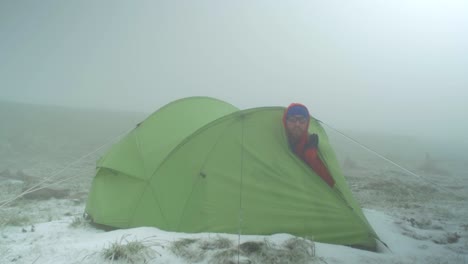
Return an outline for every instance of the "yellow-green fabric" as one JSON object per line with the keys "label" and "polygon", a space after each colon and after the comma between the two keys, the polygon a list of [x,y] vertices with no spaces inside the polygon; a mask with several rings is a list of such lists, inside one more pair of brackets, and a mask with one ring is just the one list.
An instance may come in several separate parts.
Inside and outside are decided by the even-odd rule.
{"label": "yellow-green fabric", "polygon": [[325,132],[317,120],[311,119],[309,130],[319,135],[319,154],[336,181],[335,187],[331,188],[305,164],[292,153],[288,146],[282,123],[283,107],[268,107],[240,110],[231,105],[215,99],[203,97],[191,97],[174,102],[158,110],[114,146],[109,151],[98,163],[98,167],[87,202],[86,211],[96,223],[121,228],[144,226],[154,226],[166,231],[189,232],[211,232],[253,234],[264,235],[278,233],[285,233],[312,238],[316,241],[375,249],[377,237],[348,188]]}

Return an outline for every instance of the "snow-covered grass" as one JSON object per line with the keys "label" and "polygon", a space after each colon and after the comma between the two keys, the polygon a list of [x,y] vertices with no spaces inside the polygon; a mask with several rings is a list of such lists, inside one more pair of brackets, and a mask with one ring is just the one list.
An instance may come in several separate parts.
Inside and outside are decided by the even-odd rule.
{"label": "snow-covered grass", "polygon": [[106,232],[88,225],[70,226],[75,221],[73,217],[65,217],[61,219],[22,227],[14,226],[6,226],[1,229],[0,256],[0,263],[238,263],[274,263],[446,263],[468,263],[468,254],[466,248],[466,234],[463,243],[460,238],[456,241],[443,240],[444,231],[413,227],[409,221],[404,221],[375,210],[364,210],[368,219],[388,248],[382,246],[382,252],[376,253],[342,246],[319,243],[285,234],[278,234],[267,236],[240,236],[233,234],[219,234],[207,233],[193,234],[165,232],[156,228],[146,227],[118,230]]}

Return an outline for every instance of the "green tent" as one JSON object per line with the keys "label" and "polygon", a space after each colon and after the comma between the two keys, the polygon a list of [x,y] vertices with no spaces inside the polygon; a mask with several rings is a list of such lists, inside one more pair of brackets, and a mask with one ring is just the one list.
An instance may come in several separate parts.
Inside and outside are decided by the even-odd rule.
{"label": "green tent", "polygon": [[277,233],[285,233],[312,238],[316,241],[375,249],[377,236],[350,192],[324,130],[316,120],[311,120],[309,129],[320,136],[319,148],[321,157],[336,181],[335,187],[331,188],[317,175],[290,151],[282,123],[283,107],[266,107],[242,110],[222,101],[206,97],[191,97],[172,102],[151,115],[115,145],[98,161],[97,170],[87,202],[86,213],[98,224],[120,228],[152,226],[168,231],[189,232],[211,232],[267,235]]}

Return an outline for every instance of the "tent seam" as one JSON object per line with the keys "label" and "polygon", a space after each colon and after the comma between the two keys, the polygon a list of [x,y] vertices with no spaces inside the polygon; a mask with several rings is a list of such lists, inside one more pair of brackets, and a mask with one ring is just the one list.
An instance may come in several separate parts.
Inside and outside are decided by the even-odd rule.
{"label": "tent seam", "polygon": [[[279,108],[277,107],[263,107],[259,108],[255,108],[244,110],[239,110],[218,118],[208,123],[196,130],[185,138],[170,151],[167,155],[161,162],[154,172],[152,172],[147,185],[151,185],[152,181],[159,170],[170,158],[175,153],[192,138],[199,134],[205,130],[217,124],[223,120],[232,119],[236,117],[240,113],[249,113],[247,112]],[[167,226],[168,223],[167,219],[158,202],[158,206],[160,209],[161,216],[162,216]],[[154,192],[153,188],[151,188],[151,191],[157,200],[157,196]]]}
{"label": "tent seam", "polygon": [[[170,158],[174,153],[184,145],[192,138],[201,133],[205,130],[217,124],[223,120],[233,119],[236,118],[236,115],[244,114],[255,111],[262,111],[270,109],[285,108],[283,107],[263,107],[259,108],[255,108],[244,110],[239,110],[226,115],[214,120],[207,124],[201,127],[185,138],[176,146],[170,151],[164,159],[159,165],[154,172],[153,171],[149,180],[149,185],[151,185],[152,180],[159,170]],[[161,214],[167,224],[167,220],[162,210]]]}
{"label": "tent seam", "polygon": [[[213,145],[205,158],[205,159],[201,167],[200,166],[201,171],[205,166],[206,163],[212,152],[219,143],[221,138],[224,134],[224,133],[235,123],[231,121],[231,124],[226,127],[220,134]],[[192,196],[196,185],[197,185],[200,180],[199,176],[196,182],[192,187],[190,194],[187,198],[185,204],[184,202],[184,207],[181,214],[181,217],[177,226],[177,230],[179,229],[182,221],[182,218],[185,214],[187,208],[188,202]]]}
{"label": "tent seam", "polygon": [[[143,165],[143,170],[145,175],[147,175],[145,161],[144,161],[140,145],[138,134],[138,127],[140,126],[137,126],[137,129],[133,130],[133,131],[135,134],[135,141],[137,148],[140,159],[141,158]],[[142,179],[143,181],[147,183],[144,189],[141,193],[139,199],[137,199],[137,202],[132,215],[131,220],[132,224],[134,222],[134,218],[136,214],[136,210],[137,210],[139,204],[141,204],[141,199],[142,201],[145,192],[149,185],[149,183],[148,179]],[[157,203],[158,205],[159,207],[159,203]]]}

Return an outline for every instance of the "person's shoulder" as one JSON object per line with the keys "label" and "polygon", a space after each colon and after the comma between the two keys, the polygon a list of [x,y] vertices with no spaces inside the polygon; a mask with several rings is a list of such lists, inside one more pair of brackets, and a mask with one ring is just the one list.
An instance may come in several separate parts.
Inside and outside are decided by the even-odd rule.
{"label": "person's shoulder", "polygon": [[306,145],[307,148],[317,148],[318,144],[318,135],[314,133],[308,135],[308,139]]}

